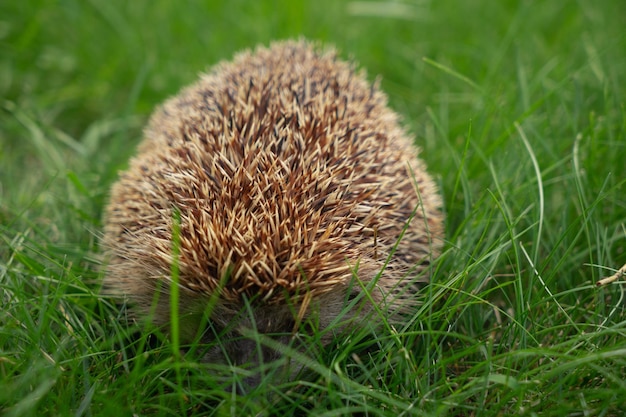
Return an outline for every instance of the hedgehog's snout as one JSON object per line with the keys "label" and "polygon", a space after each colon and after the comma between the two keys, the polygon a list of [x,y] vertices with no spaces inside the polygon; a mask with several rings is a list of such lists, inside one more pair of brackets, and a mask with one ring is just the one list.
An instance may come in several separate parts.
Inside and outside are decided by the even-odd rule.
{"label": "hedgehog's snout", "polygon": [[236,378],[238,392],[243,393],[255,388],[265,379],[280,380],[286,375],[294,373],[298,369],[288,366],[289,359],[280,351],[266,345],[264,341],[270,338],[277,346],[293,346],[294,339],[291,333],[283,332],[264,333],[259,329],[255,329],[257,322],[253,323],[247,319],[242,319],[239,323],[233,326],[232,330],[221,330],[213,323],[209,323],[202,340],[207,348],[203,353],[201,361],[207,363],[216,363],[238,367],[238,372],[243,372],[240,378]]}
{"label": "hedgehog's snout", "polygon": [[[369,321],[364,319],[371,312],[366,303],[350,307],[361,294],[355,286],[344,288],[338,288],[333,292],[325,294],[308,304],[306,308],[297,303],[279,306],[269,306],[255,303],[249,300],[241,305],[219,305],[212,311],[210,319],[203,329],[200,341],[205,348],[200,358],[201,362],[219,364],[238,367],[241,377],[235,379],[240,386],[239,391],[252,389],[264,380],[277,381],[292,380],[302,370],[302,364],[289,352],[298,352],[308,357],[320,347],[315,341],[320,341],[323,346],[336,334],[348,329],[356,321]],[[305,335],[319,335],[310,339]]]}

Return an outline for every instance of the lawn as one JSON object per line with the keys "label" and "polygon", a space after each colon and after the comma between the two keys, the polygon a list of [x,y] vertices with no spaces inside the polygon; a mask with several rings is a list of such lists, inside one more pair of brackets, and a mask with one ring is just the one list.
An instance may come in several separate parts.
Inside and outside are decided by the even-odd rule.
{"label": "lawn", "polygon": [[[597,282],[616,273],[626,261],[626,4],[622,0],[536,1],[443,0],[383,1],[271,1],[25,0],[0,3],[0,379],[0,414],[7,416],[233,415],[408,416],[620,416],[626,414],[626,312],[624,275],[602,286]],[[227,389],[245,370],[197,363],[191,354],[181,358],[165,335],[126,322],[124,310],[99,295],[99,238],[108,190],[135,150],[147,118],[155,106],[195,79],[199,73],[243,48],[301,36],[335,45],[344,57],[356,59],[372,80],[380,76],[391,106],[403,116],[441,190],[447,215],[445,251],[433,265],[432,281],[425,291],[424,302],[405,326],[345,335],[312,357],[285,349],[285,354],[304,364],[309,373],[301,380],[274,385],[265,382],[243,396]]]}

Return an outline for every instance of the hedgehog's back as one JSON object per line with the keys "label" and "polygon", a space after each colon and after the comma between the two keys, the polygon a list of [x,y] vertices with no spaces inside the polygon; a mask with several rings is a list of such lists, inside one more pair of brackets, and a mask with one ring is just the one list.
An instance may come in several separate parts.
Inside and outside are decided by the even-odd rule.
{"label": "hedgehog's back", "polygon": [[[321,52],[307,42],[283,42],[238,55],[232,63],[223,63],[169,101],[153,115],[138,154],[113,188],[106,214],[104,243],[109,259],[105,285],[114,292],[124,294],[146,311],[156,292],[168,289],[173,253],[179,253],[180,280],[185,296],[200,304],[218,290],[222,304],[240,305],[242,298],[261,300],[266,305],[302,304],[335,291],[346,292],[354,275],[367,284],[385,267],[378,284],[384,291],[374,297],[379,301],[390,294],[396,299],[391,306],[412,303],[412,278],[439,252],[442,230],[439,198],[434,184],[418,160],[410,140],[399,124],[397,115],[386,106],[386,96],[354,69],[353,65],[337,59],[335,52]],[[173,248],[173,228],[178,223],[180,231],[176,252]],[[412,219],[403,238],[399,240],[408,221]],[[163,306],[162,315],[167,316],[169,310]]]}

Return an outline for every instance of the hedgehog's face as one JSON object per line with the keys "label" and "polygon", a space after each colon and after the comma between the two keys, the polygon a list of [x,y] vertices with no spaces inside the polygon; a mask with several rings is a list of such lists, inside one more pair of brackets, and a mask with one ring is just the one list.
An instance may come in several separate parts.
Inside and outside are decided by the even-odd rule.
{"label": "hedgehog's face", "polygon": [[293,352],[310,356],[327,343],[337,334],[349,329],[351,322],[360,321],[359,326],[363,327],[363,315],[371,310],[361,304],[359,308],[350,309],[349,305],[360,292],[355,288],[346,289],[326,294],[313,302],[304,311],[300,311],[301,305],[284,305],[278,306],[246,303],[243,307],[218,305],[214,307],[208,320],[204,320],[199,329],[197,323],[186,328],[195,328],[202,333],[199,338],[204,348],[200,360],[203,362],[237,366],[244,375],[239,388],[244,390],[257,385],[266,378],[278,382],[294,379],[302,368],[302,364],[294,357]]}
{"label": "hedgehog's face", "polygon": [[201,362],[236,366],[245,374],[239,387],[244,389],[256,386],[264,378],[271,374],[275,374],[280,379],[287,377],[290,372],[283,366],[286,362],[280,351],[273,346],[268,346],[266,341],[270,339],[272,343],[282,347],[294,346],[297,341],[293,336],[292,331],[295,326],[295,322],[291,314],[280,309],[257,309],[253,312],[245,308],[238,312],[228,309],[217,308],[202,330],[200,341],[205,348],[202,352]]}

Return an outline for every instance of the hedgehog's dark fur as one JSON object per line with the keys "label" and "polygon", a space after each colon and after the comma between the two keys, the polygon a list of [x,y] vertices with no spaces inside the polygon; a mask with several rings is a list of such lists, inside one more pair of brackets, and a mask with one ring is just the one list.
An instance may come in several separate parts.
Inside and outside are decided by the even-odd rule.
{"label": "hedgehog's dark fur", "polygon": [[[428,280],[424,269],[440,250],[442,239],[442,218],[439,195],[395,113],[386,106],[386,96],[332,51],[323,52],[305,41],[288,41],[238,55],[233,62],[220,64],[202,79],[165,103],[151,118],[138,154],[113,188],[106,214],[103,244],[107,260],[105,292],[126,297],[137,316],[146,316],[154,305],[154,322],[161,325],[169,323],[169,290],[173,257],[172,230],[176,218],[180,218],[179,264],[180,304],[183,338],[192,339],[209,298],[216,299],[209,322],[217,329],[230,329],[231,336],[246,326],[263,333],[289,333],[301,321],[316,313],[320,329],[326,328],[352,298],[369,285],[372,299],[391,316],[416,303],[416,282]],[[244,362],[256,356],[245,342],[234,342],[225,349],[235,362]],[[351,315],[357,325],[371,309],[366,300]],[[224,352],[207,353],[206,360],[219,360]],[[250,314],[240,314],[246,304]],[[353,282],[356,275],[363,285]]]}

